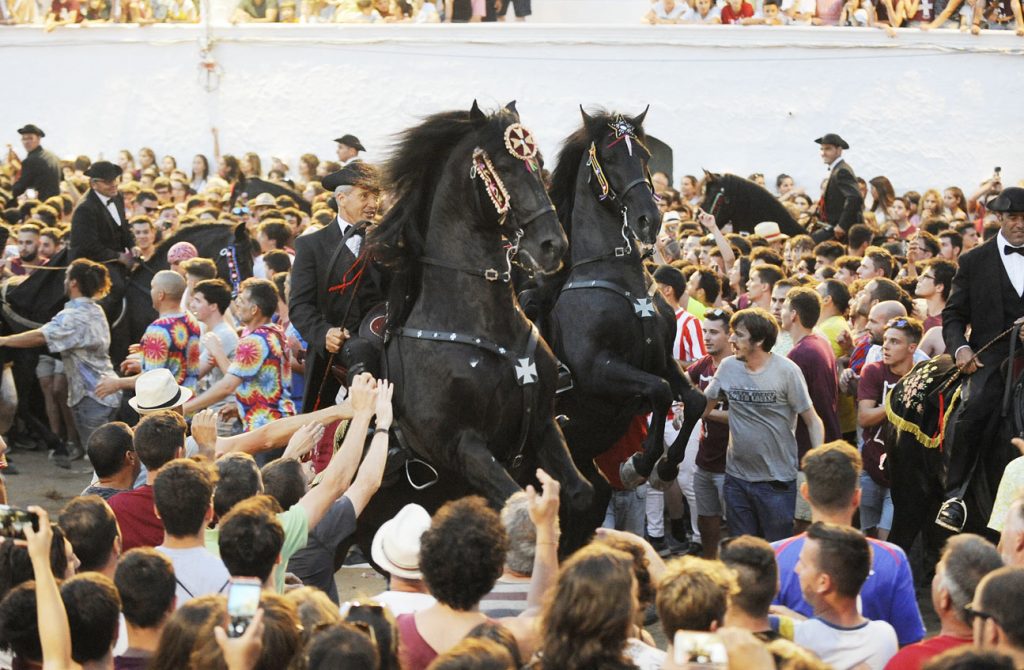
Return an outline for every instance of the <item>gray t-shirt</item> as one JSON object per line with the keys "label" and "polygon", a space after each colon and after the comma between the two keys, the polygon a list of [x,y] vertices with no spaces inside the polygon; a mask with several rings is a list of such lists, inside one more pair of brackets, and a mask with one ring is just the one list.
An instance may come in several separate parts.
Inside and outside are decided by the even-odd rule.
{"label": "gray t-shirt", "polygon": [[171,549],[161,545],[155,549],[166,555],[172,562],[177,583],[176,590],[176,608],[179,608],[191,599],[202,595],[226,593],[226,589],[230,579],[230,575],[221,558],[213,554],[203,547],[196,547],[185,549]]}
{"label": "gray t-shirt", "polygon": [[705,393],[710,398],[726,398],[729,403],[729,442],[725,473],[748,482],[771,481],[789,482],[796,479],[798,467],[797,445],[795,434],[797,415],[813,407],[806,383],[798,366],[787,358],[773,354],[766,365],[757,372],[750,371],[745,363],[731,356],[723,360]]}

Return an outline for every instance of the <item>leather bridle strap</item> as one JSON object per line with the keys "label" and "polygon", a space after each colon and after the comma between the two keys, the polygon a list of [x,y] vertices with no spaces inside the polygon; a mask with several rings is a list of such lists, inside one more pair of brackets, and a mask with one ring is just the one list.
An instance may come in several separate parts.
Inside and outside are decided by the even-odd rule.
{"label": "leather bridle strap", "polygon": [[424,264],[448,269],[483,278],[491,282],[496,282],[509,283],[511,280],[511,275],[509,271],[500,271],[494,268],[479,269],[471,268],[467,268],[436,259],[427,257],[420,257],[420,262]]}

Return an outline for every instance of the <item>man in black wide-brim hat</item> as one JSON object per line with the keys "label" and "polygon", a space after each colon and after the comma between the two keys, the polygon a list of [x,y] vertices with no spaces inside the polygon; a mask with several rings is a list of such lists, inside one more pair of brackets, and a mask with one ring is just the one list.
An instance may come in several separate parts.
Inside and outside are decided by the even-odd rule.
{"label": "man in black wide-brim hat", "polygon": [[966,521],[966,508],[963,502],[964,488],[978,462],[994,452],[996,439],[986,431],[994,412],[999,412],[1002,404],[1003,376],[997,372],[1009,354],[1010,340],[1005,337],[980,351],[1024,316],[1024,188],[1009,187],[988,204],[988,210],[999,214],[1000,232],[993,238],[961,256],[948,301],[942,313],[946,352],[953,356],[958,367],[968,376],[961,389],[961,407],[954,416],[954,440],[948,452],[946,489],[950,498],[944,503],[936,521],[942,527],[959,533]]}
{"label": "man in black wide-brim hat", "polygon": [[853,170],[842,157],[842,152],[850,148],[848,143],[836,133],[828,133],[814,141],[819,144],[822,159],[828,167],[829,177],[818,204],[818,218],[825,226],[813,236],[817,242],[833,238],[843,240],[850,227],[863,221],[863,198],[859,190]]}
{"label": "man in black wide-brim hat", "polygon": [[40,143],[45,134],[36,124],[27,124],[17,131],[21,136],[23,146],[28,153],[21,163],[21,174],[12,187],[12,194],[15,199],[29,190],[34,190],[38,199],[43,200],[60,194],[61,169],[59,158],[51,152],[44,149]]}
{"label": "man in black wide-brim hat", "polygon": [[291,273],[291,289],[288,303],[290,319],[307,343],[307,351],[303,411],[308,412],[333,403],[340,385],[329,368],[332,363],[347,367],[349,382],[357,373],[370,372],[378,376],[380,352],[376,345],[358,336],[359,327],[367,313],[385,300],[379,272],[367,255],[363,239],[368,222],[376,215],[380,187],[377,170],[366,163],[353,162],[323,179],[322,186],[331,193],[338,212],[337,218],[319,231],[295,239],[295,259]]}

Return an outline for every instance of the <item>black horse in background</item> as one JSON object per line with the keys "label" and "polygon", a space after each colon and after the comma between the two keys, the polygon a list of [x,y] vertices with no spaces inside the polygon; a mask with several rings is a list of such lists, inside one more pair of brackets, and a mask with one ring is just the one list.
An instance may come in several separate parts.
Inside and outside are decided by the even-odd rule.
{"label": "black horse in background", "polygon": [[[240,282],[252,275],[253,262],[250,239],[243,225],[210,223],[185,226],[159,245],[151,259],[140,263],[130,277],[125,296],[115,304],[103,304],[111,325],[111,354],[116,368],[131,343],[139,342],[146,328],[157,317],[150,294],[150,284],[157,271],[169,269],[166,252],[178,241],[188,241],[195,246],[201,256],[213,259],[217,265],[218,276],[225,279],[236,290]],[[65,247],[49,260],[48,264],[17,284],[6,283],[0,291],[0,315],[4,332],[16,333],[41,327],[62,309],[67,299],[64,286],[65,270],[71,261],[69,248]],[[31,432],[39,434],[48,447],[55,448],[59,440],[31,409],[44,406],[35,371],[35,366],[40,350],[5,349],[4,354],[12,364],[18,399],[18,416]]]}
{"label": "black horse in background", "polygon": [[716,216],[718,226],[724,229],[728,225],[732,225],[732,232],[752,234],[758,222],[773,221],[779,224],[780,232],[791,237],[809,233],[790,214],[783,204],[770,192],[756,183],[733,174],[717,174],[705,170],[704,195],[701,209]]}
{"label": "black horse in background", "polygon": [[[564,142],[552,180],[551,194],[569,241],[569,261],[556,283],[557,298],[544,320],[545,331],[560,361],[568,365],[575,386],[559,396],[558,411],[569,418],[563,428],[576,464],[595,488],[594,500],[584,513],[563,514],[564,545],[568,550],[583,545],[602,520],[611,495],[611,487],[593,460],[611,448],[637,416],[652,412],[651,427],[643,452],[624,464],[624,485],[635,486],[658,468],[652,483],[674,481],[690,432],[706,407],[703,395],[691,385],[670,352],[677,327],[673,309],[653,287],[653,279],[644,269],[641,244],[653,244],[660,228],[660,215],[649,179],[642,124],[647,111],[634,118],[604,113],[591,116],[581,109],[584,124]],[[685,402],[685,423],[679,437],[664,456],[664,428],[673,400]]]}
{"label": "black horse in background", "polygon": [[[532,134],[520,124],[514,103],[488,117],[474,104],[471,110],[434,114],[401,135],[396,150],[385,166],[385,188],[395,196],[394,205],[366,238],[375,258],[391,270],[388,326],[382,375],[394,382],[395,440],[403,449],[406,470],[397,483],[378,492],[360,518],[357,541],[365,547],[378,527],[409,501],[431,508],[471,491],[484,495],[497,509],[541,467],[561,482],[566,499],[578,509],[590,501],[591,488],[574,466],[553,410],[557,373],[555,357],[519,307],[510,280],[512,260],[541,272],[558,269],[567,243],[541,179],[541,166]],[[434,484],[425,491],[413,490],[425,480],[414,482],[409,464],[426,462],[437,471]]]}

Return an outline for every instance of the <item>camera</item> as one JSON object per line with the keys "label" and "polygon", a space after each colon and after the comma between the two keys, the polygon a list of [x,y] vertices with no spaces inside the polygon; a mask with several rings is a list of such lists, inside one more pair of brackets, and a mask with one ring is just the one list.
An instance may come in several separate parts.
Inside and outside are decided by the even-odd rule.
{"label": "camera", "polygon": [[38,514],[15,507],[6,505],[0,505],[0,536],[15,539],[25,539],[25,535],[24,530],[30,523],[34,531],[38,531],[39,527]]}

